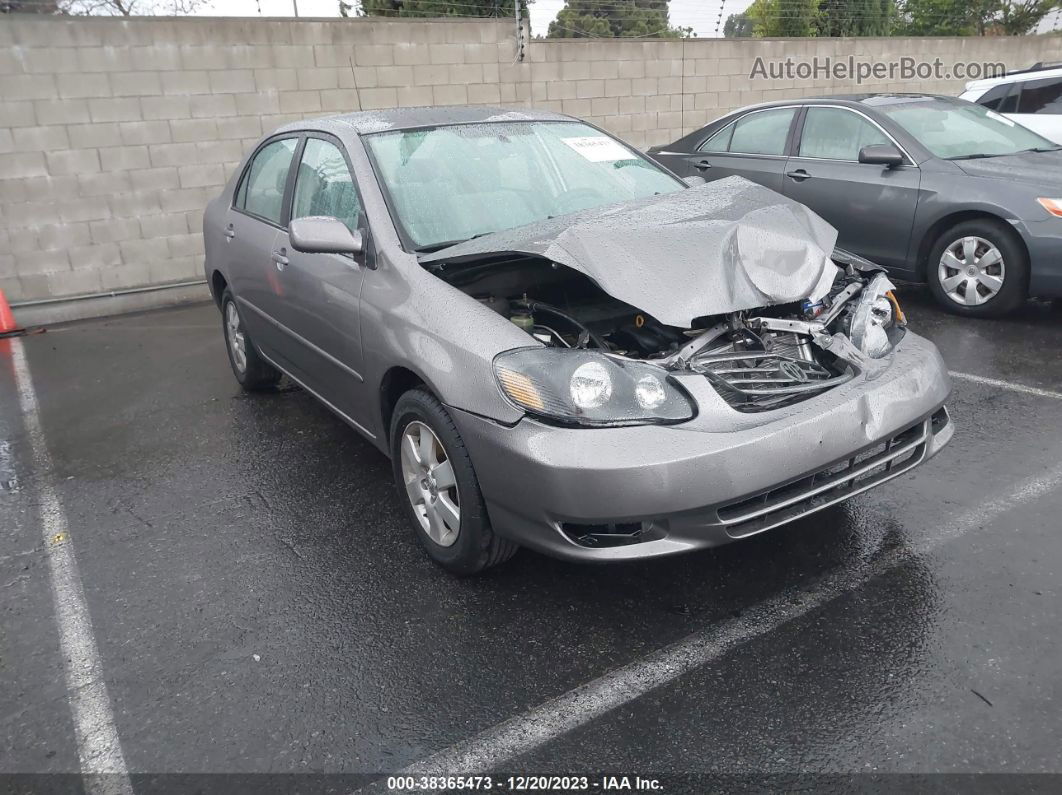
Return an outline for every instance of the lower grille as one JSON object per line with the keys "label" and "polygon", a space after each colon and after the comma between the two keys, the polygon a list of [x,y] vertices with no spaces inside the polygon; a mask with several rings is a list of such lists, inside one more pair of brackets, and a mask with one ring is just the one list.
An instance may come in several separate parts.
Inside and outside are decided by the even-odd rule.
{"label": "lower grille", "polygon": [[782,486],[777,487],[718,509],[717,513],[729,536],[739,538],[762,532],[854,495],[908,471],[924,459],[933,420],[924,420],[885,440],[862,450],[848,459]]}
{"label": "lower grille", "polygon": [[706,376],[728,404],[739,411],[754,412],[778,408],[806,399],[850,380],[856,374],[850,369],[838,375],[817,362],[776,353],[743,351],[699,357],[690,364],[693,370]]}

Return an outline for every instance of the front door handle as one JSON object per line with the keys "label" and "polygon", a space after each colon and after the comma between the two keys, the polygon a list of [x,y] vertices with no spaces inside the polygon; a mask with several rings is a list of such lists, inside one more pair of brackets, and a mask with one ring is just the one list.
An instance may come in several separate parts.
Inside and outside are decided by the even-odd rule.
{"label": "front door handle", "polygon": [[711,168],[712,164],[707,159],[702,159],[694,164],[696,169],[701,171],[705,171]]}
{"label": "front door handle", "polygon": [[230,240],[234,238],[236,234],[233,224],[230,223],[224,232],[225,237]]}
{"label": "front door handle", "polygon": [[282,271],[286,265],[290,262],[286,254],[286,249],[283,248],[272,252],[272,258],[278,270]]}
{"label": "front door handle", "polygon": [[808,172],[803,169],[796,169],[798,170],[786,172],[786,176],[789,177],[795,181],[800,182],[812,177]]}

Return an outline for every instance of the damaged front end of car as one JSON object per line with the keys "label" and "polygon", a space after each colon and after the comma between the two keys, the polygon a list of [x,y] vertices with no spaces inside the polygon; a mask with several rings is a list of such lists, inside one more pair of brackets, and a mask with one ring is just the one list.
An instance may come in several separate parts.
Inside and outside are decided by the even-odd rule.
{"label": "damaged front end of car", "polygon": [[511,321],[529,335],[529,346],[503,352],[494,361],[494,374],[504,396],[521,411],[555,423],[585,426],[675,424],[693,419],[698,409],[675,375],[693,372],[706,378],[729,406],[745,414],[783,408],[846,383],[888,355],[905,333],[906,321],[886,274],[879,267],[853,254],[834,249],[835,231],[807,209],[753,183],[735,178],[625,206],[596,210],[470,241],[421,259],[435,275]]}
{"label": "damaged front end of car", "polygon": [[660,361],[667,369],[686,369],[705,375],[728,404],[740,412],[756,412],[784,407],[824,392],[849,381],[892,350],[905,333],[907,322],[888,278],[879,268],[839,251],[834,256],[850,260],[840,271],[829,293],[818,299],[806,299],[798,305],[773,306],[761,311],[735,312],[693,339],[690,343]]}

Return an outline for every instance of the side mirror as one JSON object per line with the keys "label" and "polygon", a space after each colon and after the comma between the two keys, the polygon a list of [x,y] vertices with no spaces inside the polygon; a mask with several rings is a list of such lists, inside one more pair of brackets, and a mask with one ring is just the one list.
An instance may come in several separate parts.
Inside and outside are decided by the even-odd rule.
{"label": "side mirror", "polygon": [[875,144],[862,147],[859,152],[858,159],[858,163],[882,165],[888,167],[892,167],[900,165],[904,162],[904,158],[900,151],[892,144]]}
{"label": "side mirror", "polygon": [[706,184],[707,180],[701,176],[693,175],[695,176],[690,176],[682,177],[682,180],[689,186],[693,187],[701,185]]}
{"label": "side mirror", "polygon": [[363,237],[360,231],[351,232],[343,222],[333,217],[321,216],[311,216],[291,220],[289,227],[289,237],[292,248],[297,251],[305,253],[333,253],[357,255],[363,252],[364,246]]}

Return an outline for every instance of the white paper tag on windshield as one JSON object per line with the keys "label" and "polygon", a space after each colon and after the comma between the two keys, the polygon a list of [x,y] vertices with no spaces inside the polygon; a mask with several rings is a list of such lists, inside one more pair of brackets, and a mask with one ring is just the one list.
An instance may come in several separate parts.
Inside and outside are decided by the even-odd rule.
{"label": "white paper tag on windshield", "polygon": [[635,157],[630,150],[608,137],[604,136],[565,138],[561,141],[591,162],[602,162],[628,160]]}

